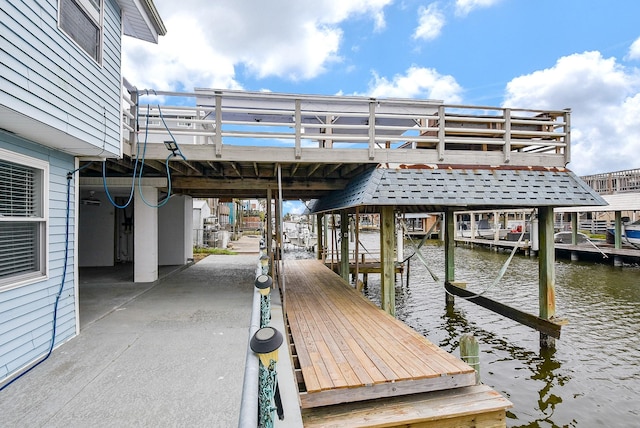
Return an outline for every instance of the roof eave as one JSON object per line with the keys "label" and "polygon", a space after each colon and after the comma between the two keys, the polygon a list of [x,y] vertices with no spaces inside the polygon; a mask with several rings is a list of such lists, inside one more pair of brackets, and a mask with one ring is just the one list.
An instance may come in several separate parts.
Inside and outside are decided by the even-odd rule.
{"label": "roof eave", "polygon": [[165,36],[167,31],[153,0],[116,0],[122,9],[123,23],[123,31],[125,35],[157,44],[159,36]]}

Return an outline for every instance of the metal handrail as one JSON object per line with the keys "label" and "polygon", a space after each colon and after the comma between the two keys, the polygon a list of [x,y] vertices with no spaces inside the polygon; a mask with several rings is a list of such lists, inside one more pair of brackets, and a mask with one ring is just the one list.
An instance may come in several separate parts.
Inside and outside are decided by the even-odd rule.
{"label": "metal handrail", "polygon": [[260,327],[261,309],[261,294],[256,290],[254,290],[252,306],[252,312],[248,338],[242,394],[238,426],[240,428],[256,428],[258,425],[258,409],[259,387],[259,361],[258,357],[251,349],[249,345],[249,341]]}

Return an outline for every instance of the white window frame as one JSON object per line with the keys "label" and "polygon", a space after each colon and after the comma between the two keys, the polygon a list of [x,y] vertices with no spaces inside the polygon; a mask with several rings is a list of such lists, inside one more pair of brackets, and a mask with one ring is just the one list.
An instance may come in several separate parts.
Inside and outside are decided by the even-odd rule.
{"label": "white window frame", "polygon": [[49,275],[49,178],[49,163],[39,159],[6,150],[0,148],[0,158],[6,161],[21,165],[22,166],[41,171],[38,178],[40,181],[40,199],[39,203],[41,208],[40,216],[31,218],[19,217],[4,217],[0,214],[0,222],[36,222],[40,224],[37,254],[40,266],[37,271],[11,276],[4,278],[0,278],[0,292],[48,279]]}
{"label": "white window frame", "polygon": [[[95,58],[80,45],[73,36],[66,32],[61,24],[62,4],[62,0],[58,0],[58,27],[62,32],[68,36],[70,40],[91,58],[100,65],[102,64],[104,40],[104,28],[103,24],[104,20],[104,0],[67,0],[76,4],[94,24],[98,28],[99,37],[96,55],[98,56]],[[99,10],[93,5],[97,3]]]}

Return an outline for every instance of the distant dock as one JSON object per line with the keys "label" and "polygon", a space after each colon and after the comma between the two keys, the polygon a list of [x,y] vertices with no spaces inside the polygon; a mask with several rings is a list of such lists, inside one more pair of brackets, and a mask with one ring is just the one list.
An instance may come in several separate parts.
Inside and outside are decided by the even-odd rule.
{"label": "distant dock", "polygon": [[[624,263],[635,264],[640,264],[640,249],[629,247],[617,249],[612,245],[602,241],[592,241],[593,245],[588,243],[577,245],[555,243],[555,249],[558,257],[569,258],[573,261],[582,260],[596,261],[620,265]],[[499,240],[476,238],[468,238],[456,237],[456,242],[464,245],[471,246],[477,245],[496,250],[505,249],[510,250],[517,246],[519,250],[526,255],[536,255],[536,251],[533,249],[529,240],[515,241]]]}

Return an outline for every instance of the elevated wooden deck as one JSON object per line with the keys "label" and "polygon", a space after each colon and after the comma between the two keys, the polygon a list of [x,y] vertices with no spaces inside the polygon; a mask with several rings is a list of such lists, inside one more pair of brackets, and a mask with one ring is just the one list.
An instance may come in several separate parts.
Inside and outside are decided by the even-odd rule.
{"label": "elevated wooden deck", "polygon": [[[285,262],[286,287],[285,296],[285,307],[294,364],[298,372],[301,408],[308,410],[302,416],[308,418],[310,424],[327,411],[343,413],[333,405],[412,395],[417,400],[431,400],[435,397],[421,395],[429,392],[451,390],[466,391],[469,398],[468,387],[475,386],[475,372],[469,365],[434,345],[408,326],[384,312],[351,287],[339,276],[316,260],[292,260]],[[495,396],[499,397],[497,407],[502,413],[511,403],[486,387],[490,394],[491,412],[496,410]],[[355,426],[352,421],[343,426]],[[396,421],[403,420],[401,416],[396,416]],[[407,406],[414,406],[409,399]]]}

